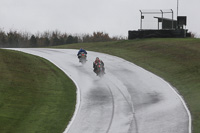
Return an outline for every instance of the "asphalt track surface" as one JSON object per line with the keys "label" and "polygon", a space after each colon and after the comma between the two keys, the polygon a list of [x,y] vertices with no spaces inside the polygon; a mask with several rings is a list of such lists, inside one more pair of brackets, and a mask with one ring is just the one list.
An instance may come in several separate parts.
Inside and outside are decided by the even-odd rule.
{"label": "asphalt track surface", "polygon": [[[106,54],[88,51],[88,56],[86,64],[83,65],[78,62],[77,54],[78,50],[66,49],[57,49],[35,48],[27,48],[23,49],[13,49],[42,57],[52,62],[69,76],[73,80],[77,87],[77,99],[76,110],[70,123],[64,132],[65,133],[191,133],[191,120],[190,113],[187,108],[185,103],[181,97],[172,86],[161,78],[147,71],[146,70],[120,58]],[[97,76],[93,71],[93,62],[97,56],[105,63],[106,74],[101,78]]]}

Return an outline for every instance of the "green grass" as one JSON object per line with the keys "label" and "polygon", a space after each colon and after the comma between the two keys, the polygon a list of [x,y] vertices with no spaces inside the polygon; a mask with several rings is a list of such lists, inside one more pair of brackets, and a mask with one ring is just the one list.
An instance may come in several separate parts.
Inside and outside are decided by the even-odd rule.
{"label": "green grass", "polygon": [[200,98],[200,39],[182,38],[172,39],[142,39],[130,40],[111,42],[89,43],[72,44],[64,45],[55,48],[65,48],[78,49],[82,47],[83,49],[94,51],[106,53],[117,56],[123,58],[140,66],[158,75],[163,78],[177,88],[187,103],[192,115],[192,119],[193,133],[200,133],[200,102],[199,104]]}
{"label": "green grass", "polygon": [[[7,133],[59,133],[64,131],[74,111],[76,93],[75,93],[76,89],[72,81],[60,70],[44,59],[19,52],[4,50],[0,49],[0,133]],[[88,50],[106,53],[114,55],[123,58],[140,66],[162,77],[176,87],[184,98],[191,112],[193,121],[193,133],[200,133],[200,106],[199,102],[200,86],[200,39],[139,39],[137,40],[130,40],[110,42],[90,43],[71,44],[59,46],[56,48],[69,48],[78,49],[81,47]]]}
{"label": "green grass", "polygon": [[60,133],[64,131],[68,123],[72,116],[75,109],[76,95],[76,89],[73,83],[62,71],[46,60],[42,58],[19,52],[7,50],[0,49],[0,132],[3,133]]}

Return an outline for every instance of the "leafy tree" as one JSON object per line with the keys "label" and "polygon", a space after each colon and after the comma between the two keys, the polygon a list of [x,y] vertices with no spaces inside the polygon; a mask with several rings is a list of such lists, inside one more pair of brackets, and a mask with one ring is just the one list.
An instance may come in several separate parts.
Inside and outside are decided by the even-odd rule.
{"label": "leafy tree", "polygon": [[35,36],[33,34],[30,39],[30,44],[32,47],[36,47],[37,45],[37,40]]}
{"label": "leafy tree", "polygon": [[50,41],[46,36],[44,39],[44,44],[45,46],[49,46],[50,45]]}
{"label": "leafy tree", "polygon": [[20,34],[17,33],[17,31],[11,31],[7,33],[7,40],[10,46],[13,47],[18,47],[19,39],[18,41]]}
{"label": "leafy tree", "polygon": [[6,36],[5,32],[0,29],[0,46],[4,47],[6,44]]}
{"label": "leafy tree", "polygon": [[76,43],[78,43],[78,37],[74,37],[71,35],[69,35],[66,41],[67,44]]}
{"label": "leafy tree", "polygon": [[93,36],[92,41],[96,42],[105,41],[110,41],[111,39],[107,33],[99,32],[93,32]]}

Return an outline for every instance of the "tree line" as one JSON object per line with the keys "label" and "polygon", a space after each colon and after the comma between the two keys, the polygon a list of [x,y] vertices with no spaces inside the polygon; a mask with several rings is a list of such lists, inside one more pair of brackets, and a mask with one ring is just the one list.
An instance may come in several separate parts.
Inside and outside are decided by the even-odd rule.
{"label": "tree line", "polygon": [[93,32],[93,34],[92,35],[88,34],[83,34],[75,35],[64,33],[62,33],[56,30],[57,31],[47,31],[42,33],[32,34],[31,34],[27,32],[20,32],[12,30],[8,31],[10,32],[5,32],[4,30],[0,29],[0,47],[8,47],[6,48],[13,47],[38,47],[53,46],[67,44],[77,43],[94,42],[114,41],[119,40],[123,40],[126,38],[120,37],[110,37],[107,33],[101,32]]}

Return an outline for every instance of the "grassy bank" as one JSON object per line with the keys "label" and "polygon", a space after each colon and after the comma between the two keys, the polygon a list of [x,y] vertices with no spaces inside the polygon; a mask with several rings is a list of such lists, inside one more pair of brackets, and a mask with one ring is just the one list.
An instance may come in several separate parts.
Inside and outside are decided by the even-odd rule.
{"label": "grassy bank", "polygon": [[199,105],[200,97],[200,39],[189,39],[183,38],[185,39],[153,39],[131,40],[112,42],[90,43],[77,44],[63,45],[56,48],[71,48],[78,49],[82,47],[87,50],[96,51],[106,53],[117,56],[123,58],[140,66],[162,77],[176,87],[184,98],[191,112],[193,121],[192,126],[193,124],[193,133],[200,133],[200,103]]}
{"label": "grassy bank", "polygon": [[75,106],[76,94],[76,89],[72,81],[60,70],[50,63],[44,59],[34,56],[18,52],[0,49],[0,132],[3,133],[60,133],[64,131],[69,121],[73,114]]}

